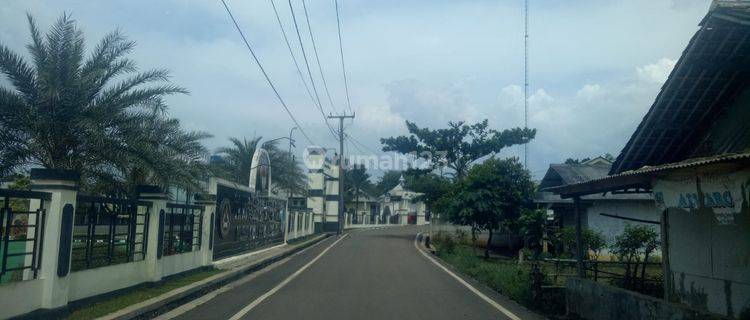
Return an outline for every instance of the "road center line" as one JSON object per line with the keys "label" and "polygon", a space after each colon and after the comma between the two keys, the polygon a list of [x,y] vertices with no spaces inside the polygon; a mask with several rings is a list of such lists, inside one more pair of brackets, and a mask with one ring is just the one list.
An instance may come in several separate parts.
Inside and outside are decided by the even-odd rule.
{"label": "road center line", "polygon": [[318,255],[312,260],[277,285],[273,288],[256,299],[231,317],[230,320],[238,320],[240,319],[254,308],[265,300],[272,295],[278,291],[291,281],[298,276],[319,259],[340,241],[344,239],[348,234],[345,234],[327,247]]}
{"label": "road center line", "polygon": [[457,275],[451,271],[431,257],[425,252],[419,248],[418,243],[419,234],[415,237],[414,244],[415,248],[425,257],[430,261],[454,278],[460,283],[493,307],[508,317],[513,320],[520,320],[522,319],[490,298],[477,289]]}

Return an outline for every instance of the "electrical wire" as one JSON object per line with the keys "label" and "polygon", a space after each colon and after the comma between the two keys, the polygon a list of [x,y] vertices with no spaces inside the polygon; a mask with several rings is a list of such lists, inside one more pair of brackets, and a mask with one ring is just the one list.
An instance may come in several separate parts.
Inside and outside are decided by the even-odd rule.
{"label": "electrical wire", "polygon": [[295,29],[304,60],[306,68],[317,102],[317,106],[329,130],[333,136],[337,139],[337,133],[335,129],[331,126],[325,113],[323,109],[322,110],[322,105],[309,64],[299,28],[299,27],[294,10],[293,5],[291,0],[288,0],[288,2]]}
{"label": "electrical wire", "polygon": [[343,49],[342,35],[340,17],[339,9],[338,0],[335,0],[336,18],[337,22],[338,36],[342,71],[345,89],[347,105],[350,113],[354,113],[353,112],[351,105],[348,83],[347,75],[346,71],[344,54]]}
{"label": "electrical wire", "polygon": [[224,0],[221,0],[222,3],[232,21],[238,32],[242,38],[245,44],[262,73],[269,85],[272,89],[274,91],[275,95],[282,106],[291,119],[298,128],[305,138],[309,143],[315,145],[315,144],[310,138],[296,119],[281,96],[276,87],[273,83],[265,69],[249,43],[233,15],[230,9]]}
{"label": "electrical wire", "polygon": [[316,44],[309,18],[308,10],[307,9],[305,0],[302,0],[303,8],[305,15],[306,20],[309,34],[314,51],[314,53],[320,74],[325,91],[331,107],[335,113],[339,113],[334,104],[331,97],[323,71],[322,66],[320,61]]}

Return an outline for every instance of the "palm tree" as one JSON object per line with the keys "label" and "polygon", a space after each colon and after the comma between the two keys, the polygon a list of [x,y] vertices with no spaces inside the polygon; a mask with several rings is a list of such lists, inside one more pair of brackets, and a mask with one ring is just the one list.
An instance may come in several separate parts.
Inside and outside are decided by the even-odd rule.
{"label": "palm tree", "polygon": [[240,139],[233,137],[229,137],[232,147],[223,147],[218,149],[217,152],[222,157],[222,161],[213,166],[213,172],[214,174],[243,185],[249,185],[250,173],[252,163],[252,159],[256,149],[262,137],[258,137],[248,140],[245,138]]}
{"label": "palm tree", "polygon": [[348,197],[347,201],[351,201],[353,197],[355,203],[355,207],[354,211],[356,216],[358,209],[361,192],[372,189],[372,184],[369,180],[370,176],[367,172],[364,164],[354,164],[351,170],[348,170],[345,175],[347,191],[345,195]]}
{"label": "palm tree", "polygon": [[273,187],[273,192],[280,190],[284,190],[288,191],[290,195],[294,194],[299,195],[305,195],[307,187],[307,177],[302,167],[301,163],[297,161],[289,151],[282,150],[275,142],[265,144],[264,148],[268,151],[271,162],[271,168]]}
{"label": "palm tree", "polygon": [[[12,88],[0,88],[0,175],[8,174],[29,166],[42,166],[47,168],[75,170],[85,177],[84,182],[90,179],[125,181],[129,175],[139,175],[165,183],[194,178],[199,155],[205,151],[198,141],[208,136],[204,133],[181,131],[178,121],[164,117],[167,108],[162,98],[174,94],[186,94],[188,90],[168,83],[168,72],[164,70],[151,70],[138,73],[134,62],[124,57],[135,47],[135,42],[127,40],[118,29],[106,35],[93,50],[89,57],[84,57],[84,36],[69,15],[63,14],[54,24],[46,35],[42,36],[32,16],[27,16],[32,40],[27,46],[31,59],[30,63],[0,43],[0,72],[12,83]],[[174,166],[189,164],[186,168]]]}
{"label": "palm tree", "polygon": [[[233,137],[229,139],[232,144],[232,147],[223,147],[218,149],[217,153],[221,156],[221,160],[212,163],[212,173],[217,176],[236,182],[243,185],[249,185],[250,173],[253,158],[255,151],[259,146],[262,137],[258,137],[248,140],[245,138],[240,139]],[[274,193],[280,189],[290,191],[295,194],[304,194],[307,184],[307,178],[299,162],[293,159],[290,153],[279,148],[275,140],[262,146],[269,154],[271,169],[272,186]]]}

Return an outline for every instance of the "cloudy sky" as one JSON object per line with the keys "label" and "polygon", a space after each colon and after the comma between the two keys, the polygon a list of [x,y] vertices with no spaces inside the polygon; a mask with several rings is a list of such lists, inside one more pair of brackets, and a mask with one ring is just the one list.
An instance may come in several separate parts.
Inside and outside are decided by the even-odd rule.
{"label": "cloudy sky", "polygon": [[[429,127],[441,127],[451,120],[479,121],[488,117],[493,128],[502,129],[523,125],[523,1],[393,0],[339,0],[352,107],[356,113],[355,121],[347,121],[347,131],[366,147],[350,148],[354,154],[380,150],[379,138],[406,133],[404,119]],[[608,153],[617,155],[655,98],[661,86],[709,7],[710,0],[565,1],[561,0],[530,0],[530,98],[529,125],[538,129],[538,137],[529,146],[529,167],[538,178],[550,163]],[[24,46],[29,40],[25,12],[35,16],[44,30],[63,12],[71,13],[85,33],[90,47],[109,31],[119,28],[139,44],[132,57],[142,69],[166,68],[172,71],[172,81],[189,89],[190,95],[169,97],[170,114],[180,119],[188,129],[208,131],[215,137],[205,142],[212,149],[226,144],[227,138],[259,135],[269,139],[287,135],[293,125],[249,55],[219,0],[191,1],[164,0],[90,1],[61,1],[5,0],[0,8],[0,43],[25,54]],[[306,92],[284,42],[269,0],[226,0],[283,98],[315,144],[332,147],[338,146]],[[306,0],[321,62],[334,105],[327,102],[312,51],[300,0],[292,0],[325,112],[345,109],[346,103],[340,61],[333,0]],[[298,60],[303,63],[287,0],[275,0]],[[299,153],[307,143],[297,131]],[[503,155],[519,154],[520,148],[510,148]]]}

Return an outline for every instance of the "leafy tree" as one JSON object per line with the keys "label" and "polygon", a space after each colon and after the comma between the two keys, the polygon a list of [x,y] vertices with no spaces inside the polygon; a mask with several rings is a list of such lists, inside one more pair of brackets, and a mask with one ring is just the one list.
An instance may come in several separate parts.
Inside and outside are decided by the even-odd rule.
{"label": "leafy tree", "polygon": [[[470,169],[466,178],[457,182],[452,189],[448,198],[439,203],[448,206],[447,212],[449,221],[456,224],[470,226],[474,232],[479,231],[489,231],[488,244],[491,243],[493,231],[499,228],[510,228],[518,218],[522,209],[530,207],[532,203],[531,199],[534,191],[534,186],[529,173],[519,162],[517,158],[501,159],[491,158],[481,164],[476,165]],[[485,251],[485,257],[489,257],[489,244]]]}
{"label": "leafy tree", "polygon": [[638,279],[638,268],[640,263],[642,267],[641,274],[641,282],[645,281],[645,271],[650,255],[659,247],[660,243],[658,234],[652,227],[644,225],[633,225],[627,224],[622,234],[615,237],[615,241],[612,247],[612,252],[617,256],[618,260],[624,262],[626,267],[623,285],[627,288],[634,288],[636,280]]}
{"label": "leafy tree", "polygon": [[466,175],[472,163],[488,155],[499,152],[503,148],[518,144],[525,144],[535,137],[536,130],[527,128],[516,128],[499,131],[489,128],[488,119],[474,124],[467,124],[463,122],[448,122],[448,128],[434,130],[427,128],[420,128],[414,122],[405,121],[411,135],[386,138],[382,138],[383,151],[392,151],[404,154],[413,154],[418,157],[427,160],[434,170],[444,165],[455,171],[455,176],[460,179]]}
{"label": "leafy tree", "polygon": [[424,202],[430,212],[430,213],[438,209],[437,202],[438,204],[439,199],[448,194],[451,188],[452,182],[449,178],[444,177],[434,173],[423,173],[415,172],[411,170],[407,170],[405,175],[406,183],[409,189],[422,194],[415,199]]}
{"label": "leafy tree", "polygon": [[[584,258],[588,259],[588,253],[591,252],[594,260],[597,260],[602,250],[607,247],[606,239],[601,231],[594,230],[587,228],[582,228],[581,241],[583,246]],[[575,257],[577,248],[575,236],[575,228],[571,227],[567,227],[560,229],[557,235],[558,241],[561,245],[564,252],[570,257]]]}
{"label": "leafy tree", "polygon": [[369,180],[370,176],[363,164],[354,164],[345,174],[346,181],[345,188],[346,186],[345,196],[348,202],[354,200],[355,206],[355,214],[359,204],[360,197],[363,193],[367,193],[372,188],[372,184]]}
{"label": "leafy tree", "polygon": [[374,187],[374,190],[377,195],[381,195],[390,190],[398,184],[399,180],[403,173],[402,171],[393,170],[389,170],[384,173],[378,180]]}
{"label": "leafy tree", "polygon": [[[52,169],[67,169],[81,173],[85,189],[96,183],[112,180],[122,186],[133,175],[141,176],[150,182],[165,184],[192,184],[195,177],[201,174],[199,156],[205,151],[198,141],[208,134],[180,130],[177,120],[165,118],[166,107],[163,98],[173,94],[186,94],[187,90],[169,83],[167,70],[151,70],[138,73],[134,62],[125,57],[135,48],[135,42],[127,40],[119,31],[110,32],[102,39],[89,56],[85,58],[84,37],[73,19],[64,13],[53,25],[44,37],[32,17],[27,16],[32,40],[27,46],[32,63],[0,44],[0,72],[6,76],[13,88],[0,88],[0,175],[6,175],[25,167],[37,165]],[[171,166],[189,164],[189,168],[175,168]]]}

